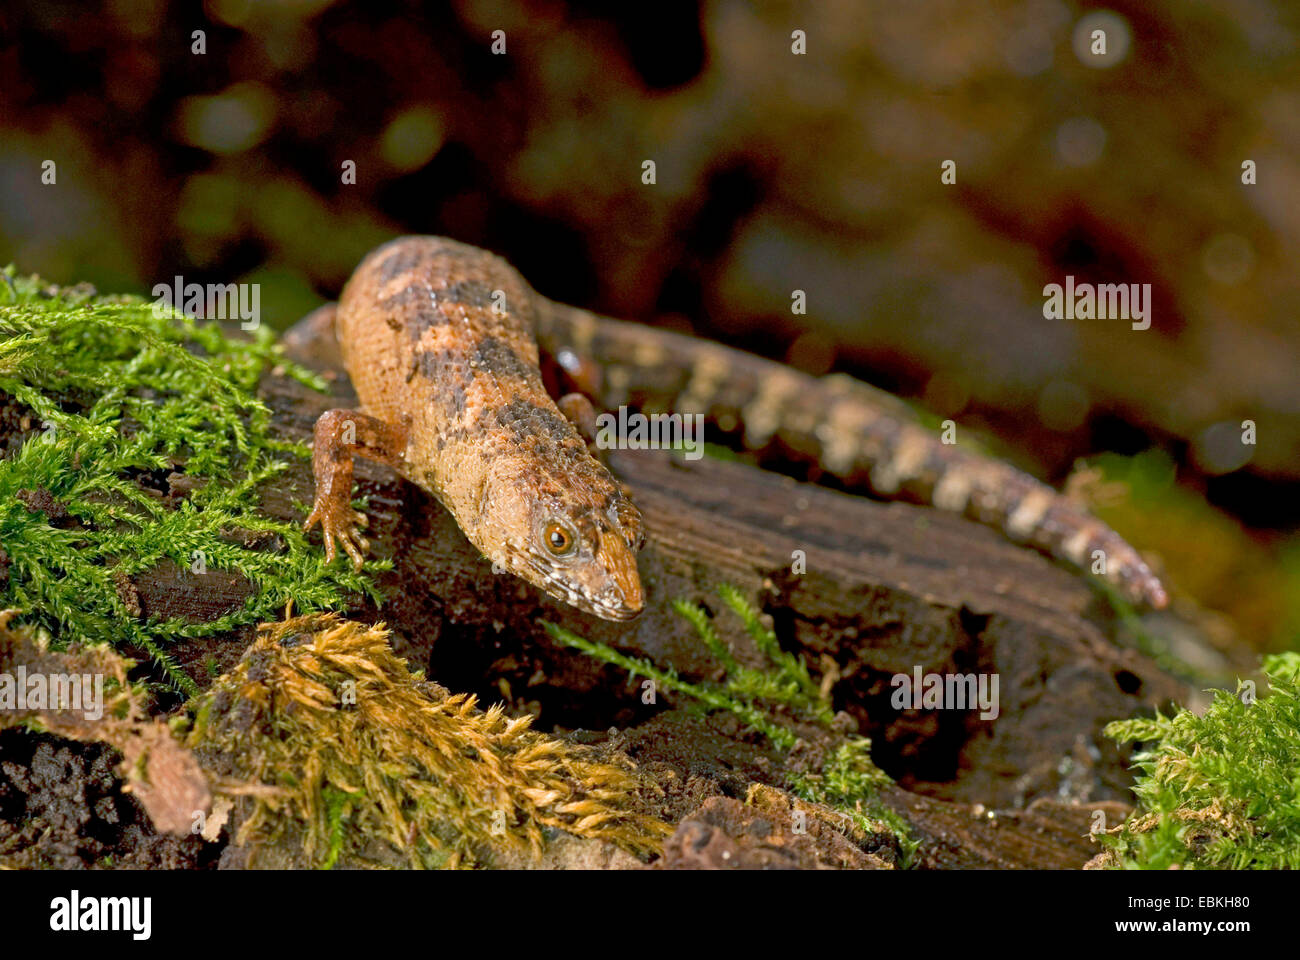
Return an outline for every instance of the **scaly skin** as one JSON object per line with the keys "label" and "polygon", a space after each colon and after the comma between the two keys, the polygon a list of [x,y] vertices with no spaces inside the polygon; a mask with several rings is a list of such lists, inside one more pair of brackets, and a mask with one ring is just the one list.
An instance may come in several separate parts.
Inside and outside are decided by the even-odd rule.
{"label": "scaly skin", "polygon": [[[772,362],[694,338],[610,319],[552,302],[535,293],[506,262],[482,250],[441,238],[408,236],[368,254],[346,286],[335,320],[336,334],[364,411],[328,411],[317,424],[314,463],[318,497],[307,527],[321,522],[330,559],[335,536],[358,564],[365,544],[353,528],[364,521],[348,505],[353,453],[387,462],[446,504],[471,542],[488,557],[559,599],[608,619],[629,619],[643,606],[635,555],[641,539],[641,516],[544,389],[538,367],[538,343],[603,409],[648,405],[683,413],[702,413],[727,430],[743,428],[744,446],[760,452],[773,445],[879,497],[903,496],[972,518],[1080,568],[1091,567],[1099,550],[1105,557],[1105,577],[1134,602],[1158,608],[1168,603],[1164,588],[1134,548],[1081,507],[1011,466],[944,444],[893,397],[841,375],[816,379]],[[576,421],[590,420],[590,404],[570,394],[559,405]],[[545,542],[557,523],[573,540],[568,552],[558,557]],[[493,312],[494,290],[504,296],[504,313]]]}
{"label": "scaly skin", "polygon": [[635,556],[642,540],[641,517],[607,469],[591,456],[586,443],[544,390],[533,331],[537,296],[508,264],[487,252],[440,237],[405,237],[379,247],[365,258],[345,287],[335,317],[335,332],[362,411],[328,410],[316,424],[313,463],[318,495],[305,527],[321,524],[330,561],[336,537],[359,567],[366,542],[355,532],[365,519],[349,507],[353,454],[390,463],[401,475],[436,496],[451,513],[469,540],[488,558],[559,599],[610,621],[635,618],[644,602]]}

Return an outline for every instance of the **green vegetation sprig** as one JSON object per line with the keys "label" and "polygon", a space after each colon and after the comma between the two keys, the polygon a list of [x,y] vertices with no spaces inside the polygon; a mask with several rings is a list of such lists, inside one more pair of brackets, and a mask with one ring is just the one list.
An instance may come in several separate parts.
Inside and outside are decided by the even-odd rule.
{"label": "green vegetation sprig", "polygon": [[[686,696],[706,708],[732,713],[782,751],[790,751],[800,738],[778,719],[783,710],[829,729],[835,714],[800,657],[782,649],[774,632],[763,624],[758,613],[735,585],[723,583],[717,589],[724,603],[736,614],[772,667],[764,671],[741,666],[718,634],[704,608],[681,597],[672,601],[672,608],[693,626],[701,640],[723,665],[727,673],[721,683],[684,681],[671,666],[662,669],[645,659],[630,657],[604,644],[577,635],[553,623],[543,621],[543,626],[556,642],[577,649],[595,659],[652,680],[659,689]],[[919,843],[911,838],[907,822],[879,799],[879,788],[892,782],[870,759],[870,739],[854,735],[837,745],[817,772],[791,775],[790,791],[802,799],[822,804],[843,814],[868,833],[886,830],[896,836],[905,866]]]}
{"label": "green vegetation sprig", "polygon": [[[272,437],[269,410],[253,393],[262,374],[272,366],[319,390],[319,378],[279,357],[270,332],[262,328],[249,340],[233,339],[214,324],[201,325],[182,315],[156,316],[152,304],[136,297],[93,297],[80,290],[49,287],[36,277],[18,277],[0,295],[0,398],[24,435],[0,463],[0,541],[7,558],[7,577],[0,586],[0,605],[21,608],[27,621],[48,628],[58,643],[106,640],[118,649],[133,647],[147,651],[172,686],[189,695],[198,690],[166,648],[177,643],[276,618],[291,598],[301,611],[341,605],[349,592],[375,593],[373,583],[344,564],[327,567],[295,523],[265,517],[257,510],[262,489],[296,457],[308,457],[308,448]],[[187,577],[200,559],[204,569],[236,572],[253,588],[242,606],[204,623],[144,616],[131,598],[130,579],[171,562]],[[172,498],[160,493],[171,473],[182,475],[186,495]]]}
{"label": "green vegetation sprig", "polygon": [[1300,653],[1291,652],[1265,657],[1263,665],[1272,692],[1261,698],[1243,697],[1246,685],[1239,682],[1235,695],[1219,689],[1203,717],[1183,708],[1170,715],[1111,722],[1103,732],[1118,741],[1141,741],[1148,745],[1134,760],[1141,771],[1134,788],[1140,808],[1116,833],[1102,836],[1118,866],[1156,869],[1201,867],[1243,869],[1300,868]]}

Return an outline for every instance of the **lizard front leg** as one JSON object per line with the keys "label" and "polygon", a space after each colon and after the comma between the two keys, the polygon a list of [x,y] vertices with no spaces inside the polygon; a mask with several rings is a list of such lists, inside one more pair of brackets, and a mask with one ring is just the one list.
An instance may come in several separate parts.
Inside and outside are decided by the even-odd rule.
{"label": "lizard front leg", "polygon": [[590,399],[582,393],[573,392],[564,395],[557,402],[557,407],[573,425],[591,449],[595,447],[597,435],[597,415]]}
{"label": "lizard front leg", "polygon": [[[612,472],[608,450],[601,448],[598,442],[598,416],[590,399],[582,393],[572,392],[565,395],[556,401],[558,409],[573,425],[586,444],[592,456]],[[625,484],[620,484],[625,495],[630,499],[630,492]]]}
{"label": "lizard front leg", "polygon": [[357,411],[332,408],[322,414],[315,424],[313,448],[313,470],[316,490],[314,506],[303,527],[305,532],[320,523],[328,562],[334,561],[336,536],[358,570],[369,544],[356,530],[369,522],[364,514],[351,508],[351,495],[354,456],[360,456],[396,467],[401,466],[408,440],[409,422],[395,425]]}

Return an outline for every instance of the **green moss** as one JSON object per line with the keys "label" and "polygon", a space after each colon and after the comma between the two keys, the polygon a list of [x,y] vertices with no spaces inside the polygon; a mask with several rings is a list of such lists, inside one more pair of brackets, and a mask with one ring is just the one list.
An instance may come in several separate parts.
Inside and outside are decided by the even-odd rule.
{"label": "green moss", "polygon": [[[734,692],[758,699],[776,700],[807,713],[826,726],[830,726],[834,713],[819,687],[812,679],[802,658],[781,649],[775,633],[761,622],[758,613],[748,602],[740,591],[732,585],[723,583],[717,589],[723,600],[741,620],[757,647],[774,669],[767,671],[746,671],[739,668],[727,676]],[[763,680],[752,687],[745,682],[747,675],[757,674]]]}
{"label": "green moss", "polygon": [[646,659],[629,657],[602,643],[591,641],[555,624],[543,620],[543,626],[556,642],[579,650],[601,662],[617,666],[627,671],[632,677],[643,676],[655,682],[657,688],[686,696],[710,709],[732,713],[781,749],[790,749],[798,739],[794,733],[772,721],[765,711],[733,695],[728,687],[709,683],[691,683],[680,678],[673,667],[659,668]]}
{"label": "green moss", "polygon": [[1169,717],[1125,720],[1108,725],[1104,733],[1119,741],[1142,741],[1148,745],[1135,759],[1140,772],[1134,789],[1140,804],[1133,818],[1102,840],[1110,848],[1113,866],[1161,870],[1172,866],[1247,869],[1300,868],[1300,653],[1284,653],[1263,658],[1271,689],[1269,696],[1243,699],[1244,684],[1239,683],[1235,695],[1220,689],[1203,717],[1182,708]]}
{"label": "green moss", "polygon": [[[730,712],[764,736],[775,747],[788,752],[800,737],[781,720],[803,719],[829,730],[835,714],[800,657],[782,650],[774,633],[763,624],[758,613],[735,586],[723,583],[717,589],[725,604],[737,615],[771,666],[766,671],[742,667],[719,637],[709,616],[700,606],[680,598],[672,601],[673,609],[693,626],[700,638],[723,665],[727,673],[721,683],[684,681],[672,667],[661,668],[644,659],[630,657],[604,644],[589,640],[544,620],[543,625],[553,639],[599,660],[653,680],[659,688],[688,697],[708,709]],[[848,816],[867,832],[879,831],[882,825],[898,838],[905,862],[919,844],[910,838],[908,824],[879,799],[879,788],[893,781],[870,760],[870,740],[856,735],[837,745],[817,773],[790,776],[791,791],[803,799],[820,803]]]}
{"label": "green moss", "polygon": [[762,625],[758,614],[735,587],[724,583],[717,589],[724,602],[735,612],[771,664],[766,671],[741,666],[719,637],[706,610],[681,598],[672,601],[672,608],[693,626],[700,638],[723,665],[727,673],[721,683],[683,681],[672,667],[660,668],[644,659],[633,658],[546,621],[542,624],[556,642],[578,649],[594,658],[655,681],[657,687],[686,696],[709,709],[731,712],[782,750],[791,748],[797,740],[796,734],[776,719],[780,711],[828,727],[834,714],[799,658],[781,650],[774,634]]}
{"label": "green moss", "polygon": [[352,792],[341,790],[331,786],[322,790],[327,823],[328,845],[325,856],[319,868],[323,870],[333,869],[344,849],[345,841],[345,822],[352,814]]}
{"label": "green moss", "polygon": [[1146,619],[1121,591],[1100,577],[1092,577],[1089,582],[1096,591],[1104,596],[1115,616],[1117,624],[1115,643],[1137,650],[1157,664],[1162,670],[1190,684],[1207,687],[1224,682],[1228,678],[1218,671],[1209,671],[1188,662],[1177,655],[1171,647],[1169,638],[1156,633],[1149,629]]}
{"label": "green moss", "polygon": [[901,866],[906,867],[920,842],[910,837],[910,828],[903,818],[879,799],[879,790],[893,781],[871,761],[869,739],[856,736],[838,746],[817,774],[794,774],[791,778],[792,792],[803,799],[822,804],[847,815],[866,833],[880,832],[882,825],[898,839],[902,855]]}
{"label": "green moss", "polygon": [[[324,384],[279,356],[270,331],[260,330],[252,340],[232,340],[216,324],[200,325],[182,316],[155,317],[151,303],[135,297],[95,297],[82,290],[49,287],[36,277],[20,277],[0,289],[0,385],[22,430],[30,431],[16,451],[0,463],[0,543],[9,557],[8,578],[0,588],[0,605],[20,608],[28,621],[48,628],[59,643],[101,640],[147,650],[172,686],[191,695],[197,689],[166,650],[169,646],[275,618],[291,599],[303,611],[343,605],[349,592],[374,593],[373,583],[344,564],[329,566],[295,523],[269,518],[257,511],[261,492],[293,459],[310,455],[306,446],[279,441],[271,435],[269,410],[253,395],[260,376],[273,365],[320,389]],[[208,622],[143,617],[131,601],[130,579],[171,563],[187,571],[201,554],[205,569],[235,572],[251,584],[251,594],[239,608]],[[169,473],[181,474],[190,492],[178,499],[157,492]]]}
{"label": "green moss", "polygon": [[[702,442],[695,449],[697,456],[693,454],[693,459],[697,459],[701,456],[714,460],[729,462],[746,462],[753,459],[724,445],[708,442]],[[671,456],[680,462],[687,463],[692,461],[686,457],[686,448],[684,444],[678,443],[668,448],[671,452]]]}

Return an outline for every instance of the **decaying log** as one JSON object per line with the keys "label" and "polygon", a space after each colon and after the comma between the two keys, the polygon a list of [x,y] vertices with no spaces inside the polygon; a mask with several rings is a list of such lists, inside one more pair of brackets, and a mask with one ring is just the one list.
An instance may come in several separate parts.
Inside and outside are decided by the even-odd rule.
{"label": "decaying log", "polygon": [[[386,601],[378,611],[359,601],[351,616],[383,619],[393,629],[396,651],[443,684],[538,713],[540,727],[622,731],[612,736],[639,764],[657,764],[691,786],[678,797],[677,819],[718,791],[743,799],[748,782],[782,783],[782,758],[731,722],[687,716],[667,694],[648,706],[622,672],[552,643],[540,623],[547,620],[693,679],[720,679],[724,669],[669,602],[678,597],[702,603],[742,665],[766,665],[742,624],[718,599],[717,585],[732,583],[769,617],[784,648],[802,654],[818,676],[826,676],[844,725],[873,738],[875,760],[900,784],[884,794],[923,841],[918,862],[932,866],[1081,867],[1097,850],[1086,838],[1094,807],[1048,802],[1053,797],[1102,805],[1112,825],[1121,814],[1127,779],[1117,750],[1099,734],[1104,723],[1185,695],[1184,688],[1141,655],[1113,644],[1103,601],[1082,578],[974,523],[930,509],[872,502],[732,462],[683,459],[663,450],[613,453],[610,466],[629,484],[646,519],[648,538],[640,562],[647,593],[647,610],[633,623],[607,623],[561,605],[511,575],[494,573],[436,501],[383,466],[358,460],[356,478],[369,503],[371,556],[392,559],[393,569],[377,576]],[[981,721],[974,711],[898,711],[891,706],[891,675],[924,672],[996,673],[1001,687],[998,718]],[[298,353],[296,358],[329,372],[333,393],[324,396],[273,374],[261,388],[282,437],[309,442],[315,418],[327,408],[355,403],[335,357]],[[282,475],[260,506],[271,515],[298,518],[314,492],[309,466],[302,462]],[[184,609],[192,600],[183,585],[161,576],[136,584],[143,608]],[[247,639],[233,636],[226,644],[179,655],[233,661]],[[678,735],[658,735],[673,724],[682,717]]]}

